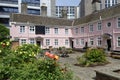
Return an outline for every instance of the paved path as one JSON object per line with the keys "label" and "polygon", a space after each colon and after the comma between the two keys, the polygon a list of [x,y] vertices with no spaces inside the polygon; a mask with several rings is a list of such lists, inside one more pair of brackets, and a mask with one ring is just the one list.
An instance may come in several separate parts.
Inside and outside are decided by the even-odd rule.
{"label": "paved path", "polygon": [[74,73],[75,77],[81,78],[76,80],[94,80],[95,75],[96,77],[95,70],[109,70],[120,69],[120,60],[116,59],[115,59],[108,57],[107,58],[110,63],[111,64],[108,64],[104,66],[89,67],[84,67],[74,66],[75,62],[76,64],[77,62],[76,58],[79,56],[83,55],[83,53],[77,52],[74,54],[70,54],[70,57],[65,58],[61,58],[60,56],[60,60],[59,60],[62,65],[64,64],[68,64],[66,65],[70,66],[71,69]]}

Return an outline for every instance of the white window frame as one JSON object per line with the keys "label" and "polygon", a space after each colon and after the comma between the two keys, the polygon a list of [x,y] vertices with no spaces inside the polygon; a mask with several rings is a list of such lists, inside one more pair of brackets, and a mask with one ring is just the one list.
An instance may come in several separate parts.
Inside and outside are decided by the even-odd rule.
{"label": "white window frame", "polygon": [[89,25],[89,32],[93,32],[94,30],[93,24]]}
{"label": "white window frame", "polygon": [[120,37],[117,37],[117,47],[120,47],[120,44],[119,46],[120,42]]}
{"label": "white window frame", "polygon": [[94,44],[94,38],[90,38],[90,45],[93,46]]}
{"label": "white window frame", "polygon": [[65,45],[68,45],[69,41],[67,38],[65,41]]}
{"label": "white window frame", "polygon": [[105,6],[106,8],[117,4],[117,0],[105,0]]}
{"label": "white window frame", "polygon": [[81,33],[84,33],[84,27],[81,27],[80,30]]}
{"label": "white window frame", "polygon": [[34,38],[30,38],[30,41],[29,39],[30,44],[35,44],[35,39]]}
{"label": "white window frame", "polygon": [[20,33],[25,33],[25,26],[20,26]]}
{"label": "white window frame", "polygon": [[49,27],[45,27],[45,34],[50,34],[50,28]]}
{"label": "white window frame", "polygon": [[46,39],[46,45],[49,46],[50,44],[50,39]]}
{"label": "white window frame", "polygon": [[58,28],[54,28],[55,35],[56,34],[58,34]]}
{"label": "white window frame", "polygon": [[30,34],[31,33],[35,33],[35,26],[30,26],[29,29]]}
{"label": "white window frame", "polygon": [[84,39],[80,39],[80,45],[83,46],[85,45],[85,43]]}
{"label": "white window frame", "polygon": [[118,22],[118,28],[120,28],[120,17],[116,20],[118,20],[117,24]]}
{"label": "white window frame", "polygon": [[102,30],[102,23],[100,22],[98,22],[98,27],[97,28],[98,30]]}
{"label": "white window frame", "polygon": [[54,41],[54,45],[57,46],[58,44],[58,39],[55,39]]}
{"label": "white window frame", "polygon": [[79,45],[79,41],[80,40],[76,39],[76,45]]}
{"label": "white window frame", "polygon": [[20,39],[20,43],[22,44],[26,44],[26,39]]}
{"label": "white window frame", "polygon": [[67,29],[69,28],[65,28],[65,34],[67,35],[69,30]]}
{"label": "white window frame", "polygon": [[78,34],[78,28],[75,28],[75,33]]}
{"label": "white window frame", "polygon": [[97,39],[97,45],[100,46],[102,45],[102,39],[103,38],[99,37]]}

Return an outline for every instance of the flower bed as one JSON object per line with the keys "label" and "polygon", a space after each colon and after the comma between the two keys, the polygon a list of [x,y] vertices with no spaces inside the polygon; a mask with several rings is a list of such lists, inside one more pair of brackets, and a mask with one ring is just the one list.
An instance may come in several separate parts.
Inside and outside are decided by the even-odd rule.
{"label": "flower bed", "polygon": [[88,49],[86,53],[81,57],[77,57],[78,62],[79,63],[75,65],[86,66],[93,66],[104,65],[108,63],[109,63],[106,59],[105,52],[101,49]]}

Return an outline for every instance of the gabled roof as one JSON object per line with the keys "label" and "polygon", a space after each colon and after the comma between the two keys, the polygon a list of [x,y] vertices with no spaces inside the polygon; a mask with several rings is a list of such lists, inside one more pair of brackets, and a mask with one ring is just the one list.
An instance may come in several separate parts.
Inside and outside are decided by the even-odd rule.
{"label": "gabled roof", "polygon": [[71,22],[72,24],[72,20],[70,20],[59,18],[47,17],[35,15],[23,14],[18,14],[14,13],[10,15],[10,21],[13,22],[27,23],[27,22],[39,25],[53,25],[66,26],[72,26]]}
{"label": "gabled roof", "polygon": [[35,24],[46,25],[52,25],[67,26],[74,26],[78,25],[83,24],[94,21],[99,20],[101,16],[102,20],[103,20],[107,18],[110,18],[114,16],[120,15],[120,4],[115,5],[117,6],[112,6],[112,7],[101,10],[93,13],[89,15],[85,16],[84,17],[72,20],[70,20],[59,18],[47,17],[34,15],[24,14],[14,14],[16,13],[11,14],[10,19],[11,22],[18,22],[27,23],[27,22]]}
{"label": "gabled roof", "polygon": [[78,25],[86,23],[97,20],[101,19],[100,18],[101,15],[102,20],[106,18],[108,18],[118,15],[120,15],[120,4],[118,4],[109,8],[106,8],[102,10],[95,12],[89,15],[85,16],[81,18],[75,19],[74,21],[74,25]]}

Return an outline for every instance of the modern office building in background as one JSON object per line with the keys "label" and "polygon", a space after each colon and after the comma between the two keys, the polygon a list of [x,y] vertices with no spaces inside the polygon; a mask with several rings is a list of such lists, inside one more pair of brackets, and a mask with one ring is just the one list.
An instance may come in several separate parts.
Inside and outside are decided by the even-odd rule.
{"label": "modern office building in background", "polygon": [[66,5],[62,5],[62,6],[57,3],[62,3],[61,0],[0,0],[0,23],[5,24],[7,26],[9,26],[9,17],[10,13],[21,13],[21,7],[22,7],[21,3],[26,3],[27,5],[27,13],[29,14],[36,15],[40,15],[42,14],[41,9],[41,8],[46,7],[47,11],[46,16],[53,17],[61,17],[62,13],[61,15],[61,11],[64,7],[65,10],[67,10],[67,18],[70,19],[78,18],[79,17],[78,4],[81,2],[77,2],[79,3],[75,5],[68,5],[70,6]]}
{"label": "modern office building in background", "polygon": [[81,0],[80,7],[80,17],[82,17],[90,14],[94,11],[93,8],[95,6],[91,5],[92,1],[100,1],[100,3],[96,4],[99,11],[100,10],[106,8],[110,8],[108,7],[113,6],[119,3],[120,3],[120,0]]}

